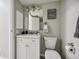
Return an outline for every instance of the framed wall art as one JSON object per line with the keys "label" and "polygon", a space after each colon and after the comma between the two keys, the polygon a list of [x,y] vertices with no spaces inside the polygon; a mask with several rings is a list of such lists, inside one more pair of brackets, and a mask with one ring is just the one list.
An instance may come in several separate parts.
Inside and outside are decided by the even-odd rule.
{"label": "framed wall art", "polygon": [[57,11],[56,9],[48,9],[47,12],[47,18],[50,19],[56,19],[56,15]]}

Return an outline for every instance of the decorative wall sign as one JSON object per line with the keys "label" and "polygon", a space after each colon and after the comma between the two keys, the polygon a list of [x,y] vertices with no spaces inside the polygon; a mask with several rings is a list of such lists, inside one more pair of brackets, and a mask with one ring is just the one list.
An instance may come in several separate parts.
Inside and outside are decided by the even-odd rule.
{"label": "decorative wall sign", "polygon": [[48,9],[47,12],[47,18],[50,19],[56,19],[56,11],[57,13],[56,9]]}

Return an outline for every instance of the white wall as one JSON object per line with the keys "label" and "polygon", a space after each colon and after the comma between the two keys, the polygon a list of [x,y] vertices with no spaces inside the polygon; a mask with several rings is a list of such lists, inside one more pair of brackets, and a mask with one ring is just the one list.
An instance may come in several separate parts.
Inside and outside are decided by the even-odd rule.
{"label": "white wall", "polygon": [[[76,50],[76,54],[75,55],[71,55],[73,56],[69,58],[66,53],[66,58],[69,59],[79,59],[78,54],[79,56],[79,51],[78,53],[79,49],[79,44],[78,46],[79,40],[75,38],[74,39],[74,35],[76,27],[77,19],[79,15],[79,0],[65,0],[67,1],[63,0],[62,1],[62,7],[60,7],[64,9],[61,10],[62,12],[61,18],[62,16],[61,21],[61,36],[63,43],[63,51],[65,51],[61,54],[65,54],[66,51],[64,47],[65,47],[65,44],[73,42],[76,47],[75,46]],[[69,54],[69,56],[70,56],[70,55]]]}
{"label": "white wall", "polygon": [[10,46],[9,47],[10,39],[10,21],[12,20],[11,16],[12,18],[12,12],[11,14],[12,10],[13,7],[12,6],[13,0],[0,0],[0,57],[1,57],[9,58],[10,56],[9,52],[10,54],[9,50]]}

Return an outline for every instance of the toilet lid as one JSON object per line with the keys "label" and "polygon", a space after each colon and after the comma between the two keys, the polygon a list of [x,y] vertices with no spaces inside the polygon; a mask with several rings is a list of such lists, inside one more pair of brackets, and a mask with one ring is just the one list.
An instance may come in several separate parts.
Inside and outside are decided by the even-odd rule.
{"label": "toilet lid", "polygon": [[46,50],[45,55],[45,59],[61,59],[61,57],[57,51],[53,50]]}

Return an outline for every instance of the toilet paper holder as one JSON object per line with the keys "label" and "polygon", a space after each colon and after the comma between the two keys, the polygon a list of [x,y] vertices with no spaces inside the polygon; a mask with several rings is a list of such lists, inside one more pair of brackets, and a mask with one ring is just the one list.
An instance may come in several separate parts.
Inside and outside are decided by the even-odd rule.
{"label": "toilet paper holder", "polygon": [[68,51],[74,54],[75,54],[75,50],[74,43],[67,43],[66,48]]}
{"label": "toilet paper holder", "polygon": [[74,43],[68,43],[68,45],[72,46],[73,47],[74,47]]}

